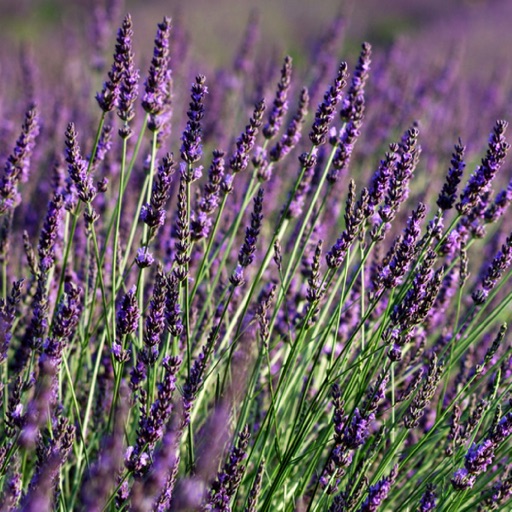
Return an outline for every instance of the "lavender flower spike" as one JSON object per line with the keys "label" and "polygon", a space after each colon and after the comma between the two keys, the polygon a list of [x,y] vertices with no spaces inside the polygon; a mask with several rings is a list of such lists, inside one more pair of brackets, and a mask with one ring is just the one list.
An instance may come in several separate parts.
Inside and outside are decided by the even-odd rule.
{"label": "lavender flower spike", "polygon": [[205,77],[199,74],[192,85],[191,94],[191,100],[187,114],[188,119],[187,125],[182,137],[181,158],[189,164],[197,162],[202,157],[201,136],[201,127],[200,122],[204,115],[204,104],[203,106],[204,97],[207,93],[207,88],[205,85]]}
{"label": "lavender flower spike", "polygon": [[419,424],[419,420],[423,415],[426,408],[434,395],[435,391],[443,373],[443,365],[438,363],[435,353],[430,363],[427,375],[421,387],[410,404],[403,421],[406,428],[414,428]]}
{"label": "lavender flower spike", "polygon": [[346,86],[347,66],[346,62],[342,62],[339,67],[337,76],[333,84],[325,94],[323,102],[318,107],[313,125],[309,135],[310,139],[314,146],[319,146],[323,144],[327,141],[327,134],[330,126],[334,118],[336,106],[341,99],[341,90]]}
{"label": "lavender flower spike", "polygon": [[253,114],[249,121],[249,122],[244,131],[236,141],[237,150],[231,158],[229,164],[233,172],[237,173],[246,169],[248,165],[249,161],[248,155],[254,146],[256,137],[258,130],[262,123],[262,119],[265,108],[266,108],[264,100],[260,100],[255,106]]}
{"label": "lavender flower spike", "polygon": [[288,126],[286,132],[276,144],[269,152],[270,160],[273,162],[277,162],[283,159],[299,142],[301,135],[301,130],[308,112],[309,98],[309,94],[307,88],[303,88],[300,95],[298,107],[296,112]]}
{"label": "lavender flower spike", "polygon": [[358,512],[373,512],[377,510],[388,495],[392,485],[396,479],[398,472],[398,466],[395,466],[389,475],[383,478],[369,489],[368,497],[362,505]]}
{"label": "lavender flower spike", "polygon": [[122,302],[120,310],[117,315],[117,321],[118,331],[121,336],[124,336],[134,332],[137,329],[138,321],[140,314],[137,303],[136,288],[132,287],[125,295]]}
{"label": "lavender flower spike", "polygon": [[488,207],[484,213],[484,218],[486,223],[490,223],[495,222],[504,215],[508,207],[512,201],[512,179],[508,184],[506,188],[500,191],[496,196],[493,203]]}
{"label": "lavender flower spike", "polygon": [[173,407],[172,398],[176,385],[177,373],[181,365],[181,359],[177,356],[173,357],[165,357],[162,362],[165,372],[162,380],[158,386],[157,398],[151,405],[148,411],[144,411],[140,418],[137,433],[136,445],[131,447],[127,450],[125,463],[129,469],[134,471],[139,475],[146,472],[151,463],[150,456],[154,449],[156,442],[163,437],[165,430],[165,425],[168,420]]}
{"label": "lavender flower spike", "polygon": [[13,151],[8,158],[4,168],[3,174],[0,180],[0,215],[11,209],[15,208],[21,200],[16,188],[18,181],[27,181],[30,160],[35,144],[35,140],[39,132],[38,113],[35,105],[31,105],[26,113],[20,136],[17,140]]}
{"label": "lavender flower spike", "polygon": [[150,202],[143,205],[141,209],[140,218],[149,228],[148,240],[151,241],[156,235],[158,229],[164,225],[166,216],[166,204],[169,198],[172,176],[174,173],[174,158],[172,153],[168,153],[163,159],[158,168],[153,185]]}
{"label": "lavender flower spike", "polygon": [[165,307],[167,291],[167,280],[161,267],[159,267],[156,274],[152,297],[150,303],[148,313],[146,317],[144,333],[143,338],[145,346],[141,354],[142,361],[147,365],[152,365],[156,362],[159,353],[158,346],[160,342],[161,335],[165,328]]}
{"label": "lavender flower spike", "polygon": [[261,227],[261,223],[263,218],[262,212],[263,200],[263,189],[260,187],[257,195],[254,200],[254,208],[252,213],[250,226],[246,230],[246,234],[244,243],[239,252],[237,268],[230,278],[230,282],[235,286],[240,286],[244,283],[243,274],[243,269],[249,266],[254,259],[254,254],[256,250],[256,244]]}
{"label": "lavender flower spike", "polygon": [[495,287],[498,281],[503,275],[503,274],[512,263],[512,233],[506,240],[501,249],[495,257],[492,263],[488,268],[482,280],[480,287],[472,293],[472,298],[477,305],[483,304],[487,299],[489,294]]}
{"label": "lavender flower spike", "polygon": [[91,175],[87,173],[86,161],[82,157],[80,148],[77,141],[77,134],[73,123],[69,123],[66,132],[66,160],[68,164],[68,169],[69,175],[77,190],[79,199],[85,203],[90,203],[96,195],[96,189],[93,184]]}
{"label": "lavender flower spike", "polygon": [[[138,95],[138,88],[139,72],[134,66],[134,55],[132,47],[132,43],[133,33],[131,15],[127,14],[123,21],[122,27],[118,31],[115,59],[119,60],[122,66],[122,79],[119,88],[118,114],[121,120],[127,123],[132,120],[135,114],[134,105]],[[130,133],[124,126],[120,131],[121,136],[126,136]]]}
{"label": "lavender flower spike", "polygon": [[281,78],[278,84],[278,88],[269,117],[268,121],[262,129],[263,136],[267,139],[271,139],[276,135],[280,128],[284,117],[288,109],[287,96],[291,81],[292,63],[292,59],[290,56],[286,56],[281,72]]}
{"label": "lavender flower spike", "polygon": [[56,194],[49,203],[46,218],[41,233],[38,247],[39,261],[40,270],[45,273],[53,266],[55,259],[55,247],[61,220],[64,203],[64,198],[60,194]]}
{"label": "lavender flower spike", "polygon": [[145,84],[145,92],[142,101],[142,105],[144,110],[151,115],[155,116],[160,114],[164,110],[166,98],[168,95],[170,73],[169,66],[169,39],[171,26],[171,22],[170,18],[164,17],[163,21],[159,24],[156,36],[153,56]]}
{"label": "lavender flower spike", "polygon": [[183,324],[181,318],[181,310],[179,302],[180,288],[179,279],[174,272],[166,279],[165,310],[165,316],[167,329],[173,337],[179,337],[183,330]]}
{"label": "lavender flower spike", "polygon": [[178,195],[178,201],[175,225],[175,236],[176,240],[175,245],[176,252],[174,258],[177,268],[174,268],[174,274],[182,281],[186,279],[188,274],[187,266],[190,260],[190,224],[187,220],[186,174],[186,170],[182,169]]}
{"label": "lavender flower spike", "polygon": [[489,140],[488,150],[480,165],[470,178],[466,186],[461,195],[460,200],[456,207],[461,214],[467,214],[481,200],[481,196],[488,191],[493,180],[501,166],[510,147],[505,139],[504,134],[508,125],[507,121],[497,121]]}
{"label": "lavender flower spike", "polygon": [[371,61],[371,51],[372,49],[370,43],[364,42],[362,45],[362,49],[351,82],[350,86],[345,98],[343,100],[340,112],[341,119],[346,121],[360,118],[356,105],[358,101],[358,98],[363,97],[365,85],[368,78]]}
{"label": "lavender flower spike", "polygon": [[362,46],[362,50],[348,91],[342,103],[340,114],[341,120],[347,124],[343,126],[337,141],[338,147],[333,161],[332,168],[329,172],[327,178],[330,183],[334,183],[340,178],[340,172],[348,167],[355,144],[359,136],[365,109],[364,89],[368,76],[371,60],[371,45],[365,41]]}
{"label": "lavender flower spike", "polygon": [[418,143],[419,130],[414,126],[405,133],[397,154],[396,165],[394,169],[394,173],[388,185],[388,191],[384,201],[386,202],[379,210],[379,214],[383,222],[389,223],[395,218],[399,207],[408,197],[408,185],[417,164],[420,150]]}
{"label": "lavender flower spike", "polygon": [[418,512],[430,512],[436,510],[436,502],[437,496],[435,490],[435,486],[432,484],[427,484],[425,493],[422,496],[419,507]]}
{"label": "lavender flower spike", "polygon": [[192,239],[196,241],[207,237],[209,233],[212,222],[209,217],[215,210],[219,203],[219,198],[220,188],[224,172],[224,152],[219,150],[214,150],[212,159],[208,174],[208,179],[203,188],[203,192],[197,199],[195,208],[191,215],[190,229]]}
{"label": "lavender flower spike", "polygon": [[[108,74],[108,79],[104,84],[101,92],[97,93],[96,99],[100,107],[104,113],[112,111],[115,107],[119,106],[121,85],[123,79],[130,64],[130,56],[131,58],[131,65],[133,69],[133,55],[131,52],[131,38],[133,34],[131,28],[131,19],[129,15],[124,19],[122,27],[118,31],[113,63],[110,71]],[[125,104],[120,110],[123,114],[122,119],[125,120],[124,114],[126,111]]]}
{"label": "lavender flower spike", "polygon": [[202,510],[206,511],[231,512],[230,502],[239,487],[245,468],[241,463],[247,456],[247,448],[250,436],[248,425],[246,425],[240,434],[236,446],[232,448],[228,460],[212,485],[207,503]]}
{"label": "lavender flower spike", "polygon": [[455,146],[455,151],[453,154],[451,161],[451,165],[444,185],[437,201],[437,205],[443,210],[449,210],[455,205],[457,188],[460,182],[466,165],[463,159],[464,157],[465,148],[459,138],[459,142]]}

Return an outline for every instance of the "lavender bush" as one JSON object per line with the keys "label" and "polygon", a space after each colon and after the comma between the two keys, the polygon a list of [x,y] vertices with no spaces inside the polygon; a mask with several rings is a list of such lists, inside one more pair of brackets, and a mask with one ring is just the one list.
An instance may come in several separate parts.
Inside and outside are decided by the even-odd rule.
{"label": "lavender bush", "polygon": [[414,46],[400,40],[385,51],[363,42],[359,52],[340,50],[345,20],[337,18],[315,46],[308,65],[295,66],[293,57],[257,56],[257,18],[252,18],[232,64],[215,70],[189,59],[182,30],[168,17],[158,23],[152,56],[144,69],[133,45],[133,21],[128,14],[119,24],[113,57],[100,44],[85,55],[73,47],[57,83],[36,80],[37,64],[25,55],[20,76],[7,74],[13,88],[21,80],[24,93],[2,107],[5,120],[0,137],[5,162],[0,181],[0,261],[1,265],[0,340],[1,385],[0,460],[1,510],[266,511],[482,511],[511,509],[512,351],[507,330],[512,299],[511,180],[507,158],[506,92],[492,94],[476,79],[459,80],[456,54],[438,62],[419,59]]}

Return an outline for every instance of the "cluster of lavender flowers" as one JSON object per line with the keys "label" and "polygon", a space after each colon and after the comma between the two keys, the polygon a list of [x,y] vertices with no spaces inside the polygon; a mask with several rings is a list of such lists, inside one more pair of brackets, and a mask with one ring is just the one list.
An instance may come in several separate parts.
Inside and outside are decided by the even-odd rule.
{"label": "cluster of lavender flowers", "polygon": [[[267,511],[468,511],[507,510],[512,507],[512,348],[507,330],[512,300],[512,176],[508,162],[507,121],[500,120],[505,97],[458,78],[455,55],[441,65],[422,65],[413,46],[400,41],[384,52],[365,42],[357,56],[343,51],[344,20],[338,18],[315,47],[310,66],[297,69],[290,55],[279,61],[258,55],[258,20],[252,17],[233,63],[213,71],[188,58],[185,32],[168,17],[158,24],[153,52],[144,71],[133,48],[133,20],[126,14],[117,33],[112,60],[101,47],[88,70],[79,49],[70,47],[59,85],[36,80],[37,61],[23,60],[24,95],[3,111],[12,119],[0,138],[5,163],[0,178],[0,510]],[[468,108],[476,128],[465,123]]]}

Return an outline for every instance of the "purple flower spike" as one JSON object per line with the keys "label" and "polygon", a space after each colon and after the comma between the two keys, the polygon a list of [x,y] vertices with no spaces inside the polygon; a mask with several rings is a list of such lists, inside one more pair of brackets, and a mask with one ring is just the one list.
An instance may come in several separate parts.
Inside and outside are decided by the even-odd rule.
{"label": "purple flower spike", "polygon": [[247,456],[247,449],[250,436],[248,425],[246,425],[238,437],[238,441],[235,446],[231,449],[228,460],[212,485],[207,502],[202,510],[205,511],[228,512],[232,511],[230,503],[240,484],[245,470],[245,466],[241,464]]}
{"label": "purple flower spike", "polygon": [[327,141],[327,135],[330,126],[334,118],[337,105],[341,99],[341,90],[345,87],[348,67],[346,62],[342,62],[339,67],[337,76],[333,84],[325,94],[323,102],[318,107],[314,122],[311,131],[309,135],[310,139],[314,146],[319,146],[323,144]]}
{"label": "purple flower spike", "polygon": [[138,249],[137,254],[135,261],[136,264],[140,269],[149,267],[153,264],[155,260],[151,252],[148,251],[147,247],[143,247]]}
{"label": "purple flower spike", "polygon": [[151,115],[156,116],[162,113],[165,108],[166,99],[169,92],[169,81],[170,77],[169,62],[169,39],[171,27],[171,22],[170,18],[164,17],[163,21],[159,24],[156,36],[153,56],[145,84],[145,92],[142,101],[142,105],[145,111]]}
{"label": "purple flower spike", "polygon": [[21,180],[23,182],[27,181],[29,174],[30,158],[35,146],[35,140],[39,132],[38,112],[34,104],[30,106],[26,113],[20,136],[17,140],[13,151],[7,160],[0,182],[0,214],[4,214],[7,210],[15,208],[19,203],[21,199],[16,189],[17,183]]}
{"label": "purple flower spike", "polygon": [[257,472],[254,482],[249,493],[247,506],[244,512],[256,512],[258,500],[261,490],[263,477],[264,463],[263,461],[259,466]]}
{"label": "purple flower spike", "polygon": [[369,207],[369,196],[368,191],[365,187],[361,193],[361,197],[355,205],[355,182],[351,180],[349,186],[349,192],[346,204],[345,222],[346,228],[326,255],[326,260],[329,268],[339,268],[343,263],[350,247],[355,240],[363,225],[365,220],[371,215],[371,210]]}
{"label": "purple flower spike", "polygon": [[479,305],[484,304],[492,290],[493,290],[504,273],[512,263],[512,233],[506,240],[502,247],[487,270],[482,280],[479,288],[472,293],[472,297],[475,303]]}
{"label": "purple flower spike", "polygon": [[463,491],[469,489],[473,487],[476,481],[476,476],[469,473],[467,469],[462,468],[455,471],[451,480],[452,486],[457,490]]}
{"label": "purple flower spike", "polygon": [[150,302],[149,311],[146,317],[145,327],[143,339],[146,346],[141,356],[146,365],[151,365],[155,363],[158,356],[158,347],[160,342],[160,338],[165,328],[165,309],[167,290],[167,281],[163,273],[162,268],[158,268],[152,297]]}
{"label": "purple flower spike", "polygon": [[434,394],[443,373],[443,365],[438,363],[435,353],[433,356],[426,376],[421,387],[416,394],[408,408],[403,420],[405,428],[414,428],[418,426],[420,418],[422,417]]}
{"label": "purple flower spike", "polygon": [[356,105],[360,100],[360,98],[364,98],[364,91],[367,79],[368,79],[371,61],[371,51],[372,49],[370,43],[364,42],[362,45],[362,49],[351,82],[348,92],[343,100],[340,112],[341,119],[345,121],[361,119],[362,115],[360,108]]}
{"label": "purple flower spike", "polygon": [[396,164],[397,154],[399,147],[397,144],[390,144],[390,151],[386,153],[384,158],[380,161],[379,166],[372,178],[370,189],[370,198],[369,203],[373,209],[381,202],[387,192],[390,181],[394,173]]}
{"label": "purple flower spike", "polygon": [[292,65],[292,58],[288,55],[285,59],[281,72],[281,78],[278,84],[278,88],[269,117],[268,121],[262,129],[263,136],[267,139],[272,139],[280,129],[284,116],[288,109],[287,96],[291,81]]}
{"label": "purple flower spike", "polygon": [[52,267],[55,261],[56,245],[63,210],[64,202],[62,195],[56,194],[49,203],[47,213],[40,237],[38,248],[40,270],[45,273]]}
{"label": "purple flower spike", "polygon": [[[118,31],[115,59],[121,63],[122,69],[122,78],[119,89],[118,116],[126,123],[132,120],[135,114],[134,105],[138,95],[138,88],[139,72],[134,66],[134,54],[132,48],[132,43],[133,33],[131,16],[127,14],[123,21],[122,27]],[[120,131],[121,136],[126,136],[131,133],[122,127]]]}
{"label": "purple flower spike", "polygon": [[167,329],[173,337],[179,337],[183,330],[183,324],[181,318],[181,310],[179,302],[180,288],[179,279],[173,272],[167,280],[167,290],[166,297],[165,314]]}
{"label": "purple flower spike", "polygon": [[420,150],[418,143],[419,130],[414,126],[405,133],[397,154],[396,164],[393,175],[390,180],[384,205],[379,210],[379,214],[383,222],[390,223],[395,217],[401,204],[408,198],[408,186],[418,161]]}
{"label": "purple flower spike", "polygon": [[355,100],[353,108],[352,117],[342,129],[338,140],[334,139],[338,147],[332,163],[332,167],[328,174],[327,179],[330,183],[335,183],[339,178],[342,171],[347,170],[355,144],[360,134],[360,130],[362,122],[365,105],[364,98],[361,94]]}
{"label": "purple flower spike", "polygon": [[469,473],[478,474],[485,472],[488,466],[493,463],[494,456],[495,444],[490,439],[486,439],[480,445],[473,444],[465,456],[465,467]]}
{"label": "purple flower spike", "polygon": [[[82,289],[68,280],[65,284],[65,295],[58,307],[56,316],[52,331],[53,338],[50,338],[45,345],[44,350],[46,354],[55,357],[57,354],[60,358],[60,351],[62,350],[62,341],[66,340],[71,338],[79,321],[82,310],[81,301]],[[55,353],[55,347],[58,347],[58,354]],[[59,339],[61,343],[55,343]]]}
{"label": "purple flower spike", "polygon": [[430,512],[436,510],[437,499],[437,495],[435,491],[435,486],[432,484],[427,484],[426,490],[422,497],[420,502],[420,506],[418,512]]}
{"label": "purple flower spike", "polygon": [[506,141],[504,136],[508,123],[505,121],[497,121],[489,140],[488,150],[480,165],[470,178],[461,195],[459,203],[456,206],[458,211],[462,214],[468,214],[481,200],[482,195],[489,191],[492,182],[500,168],[510,147]]}
{"label": "purple flower spike", "polygon": [[185,171],[182,169],[178,195],[178,201],[175,225],[175,236],[176,240],[175,245],[176,250],[174,260],[177,266],[173,271],[176,276],[182,281],[186,279],[188,275],[188,271],[187,266],[190,260],[190,224],[187,220],[187,206],[186,183]]}
{"label": "purple flower spike", "polygon": [[308,90],[303,88],[300,96],[297,110],[294,116],[288,126],[286,132],[270,151],[269,154],[271,162],[277,162],[283,159],[298,143],[302,134],[301,135],[301,130],[308,112],[309,98]]}
{"label": "purple flower spike", "polygon": [[495,222],[504,215],[508,207],[512,201],[512,179],[506,188],[498,193],[494,201],[487,209],[484,213],[484,218],[486,223],[490,223]]}
{"label": "purple flower spike", "polygon": [[512,412],[509,412],[503,417],[495,427],[490,437],[493,442],[497,444],[501,443],[508,437],[512,436]]}
{"label": "purple flower spike", "polygon": [[230,278],[230,282],[235,286],[242,286],[245,281],[243,275],[243,270],[253,262],[256,249],[256,245],[260,230],[263,217],[262,213],[263,199],[263,189],[260,187],[257,195],[254,199],[254,208],[252,213],[250,226],[246,228],[245,240],[239,252],[237,267]]}
{"label": "purple flower spike", "polygon": [[360,410],[356,408],[352,417],[351,423],[346,428],[344,433],[343,444],[350,449],[355,449],[364,444],[369,436],[369,430],[370,424],[374,419],[374,415],[372,414],[368,416],[361,414]]}
{"label": "purple flower spike", "polygon": [[181,364],[181,359],[178,357],[167,357],[162,360],[162,365],[165,371],[163,379],[158,385],[157,397],[150,407],[148,412],[144,411],[140,418],[137,433],[136,445],[131,447],[127,450],[125,463],[128,469],[132,470],[139,475],[146,473],[152,463],[151,456],[156,443],[163,437],[165,429],[165,425],[169,419],[173,407],[172,400],[173,394],[176,387],[176,376]]}
{"label": "purple flower spike", "polygon": [[396,465],[389,475],[383,478],[374,485],[369,488],[367,499],[364,502],[358,512],[372,512],[376,511],[387,497],[391,489],[391,487],[395,481],[398,473],[398,468]]}
{"label": "purple flower spike", "polygon": [[190,226],[192,239],[196,241],[208,237],[210,231],[211,223],[210,215],[217,209],[219,202],[219,197],[220,189],[224,172],[224,152],[218,150],[214,150],[211,164],[208,173],[208,180],[204,185],[202,195],[198,198],[195,210],[191,213],[191,221]]}
{"label": "purple flower spike", "polygon": [[138,321],[140,314],[137,303],[136,288],[134,285],[125,295],[122,301],[121,307],[117,315],[117,323],[118,331],[121,336],[127,335],[133,333],[137,329]]}
{"label": "purple flower spike", "polygon": [[90,203],[96,195],[96,188],[94,187],[91,175],[87,173],[87,166],[86,162],[82,157],[80,148],[77,141],[77,133],[73,123],[69,123],[66,132],[66,160],[68,164],[68,171],[71,179],[77,190],[79,199],[85,203]]}
{"label": "purple flower spike", "polygon": [[150,203],[145,203],[141,209],[140,218],[149,228],[148,240],[151,241],[156,235],[158,229],[164,225],[166,216],[166,205],[169,199],[170,190],[172,181],[172,176],[174,173],[174,158],[172,153],[168,153],[163,159],[158,168],[153,185]]}
{"label": "purple flower spike", "polygon": [[[119,87],[122,77],[123,70],[122,69],[122,65],[116,52],[114,56],[114,61],[110,71],[108,74],[108,80],[104,84],[101,92],[96,94],[96,99],[102,111],[105,113],[112,111],[117,106],[119,97]],[[116,51],[117,53],[117,46]]]}
{"label": "purple flower spike", "polygon": [[407,222],[407,225],[396,247],[396,252],[394,256],[387,267],[382,270],[382,282],[386,288],[393,288],[401,284],[403,278],[416,252],[416,247],[417,241],[421,232],[420,223],[426,214],[426,208],[424,204],[420,203],[417,209],[412,212]]}
{"label": "purple flower spike", "polygon": [[239,253],[239,263],[242,267],[246,267],[250,265],[254,258],[254,253],[256,249],[256,243],[261,227],[263,217],[262,212],[264,191],[260,188],[257,195],[254,200],[254,209],[251,215],[251,221],[250,225],[246,230],[245,241]]}
{"label": "purple flower spike", "polygon": [[343,402],[341,398],[341,391],[339,385],[335,384],[332,389],[334,412],[333,416],[334,430],[334,439],[335,445],[326,463],[319,481],[321,486],[327,489],[327,494],[333,494],[338,490],[338,486],[340,479],[345,473],[347,467],[352,463],[352,453],[346,443],[346,438],[343,433],[345,432],[347,418],[344,413]]}
{"label": "purple flower spike", "polygon": [[447,178],[437,201],[437,205],[443,210],[449,210],[455,205],[456,199],[457,188],[460,182],[466,165],[463,159],[464,157],[465,148],[459,138],[459,142],[455,146],[455,151],[453,154],[451,161],[451,166],[448,172]]}
{"label": "purple flower spike", "polygon": [[207,93],[207,88],[205,85],[205,77],[198,74],[191,90],[191,100],[187,114],[188,120],[186,128],[182,136],[181,157],[184,161],[190,164],[197,162],[202,157],[201,134],[201,126],[200,122],[204,115],[204,98]]}
{"label": "purple flower spike", "polygon": [[230,168],[236,173],[243,171],[247,168],[249,161],[249,152],[253,149],[258,131],[258,130],[262,123],[263,114],[266,108],[264,100],[260,100],[256,105],[252,116],[244,131],[236,141],[237,150],[231,158],[229,162]]}
{"label": "purple flower spike", "polygon": [[6,302],[0,302],[0,328],[3,333],[2,339],[0,342],[0,364],[7,359],[8,351],[12,337],[12,332],[11,332],[21,298],[21,292],[23,288],[24,279],[14,282],[12,286],[11,292]]}

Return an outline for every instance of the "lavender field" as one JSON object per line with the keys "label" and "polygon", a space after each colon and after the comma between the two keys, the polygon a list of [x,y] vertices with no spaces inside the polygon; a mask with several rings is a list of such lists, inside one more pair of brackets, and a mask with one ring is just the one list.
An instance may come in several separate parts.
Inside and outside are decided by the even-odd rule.
{"label": "lavender field", "polygon": [[512,58],[510,54],[512,6],[508,1],[357,2],[342,4],[329,0],[319,10],[306,1],[219,2],[214,10],[211,2],[64,2],[27,0],[14,6],[0,1],[0,489],[0,511],[125,511],[476,512],[512,510],[512,342],[506,323],[512,320],[512,156],[508,156],[512,110]]}

